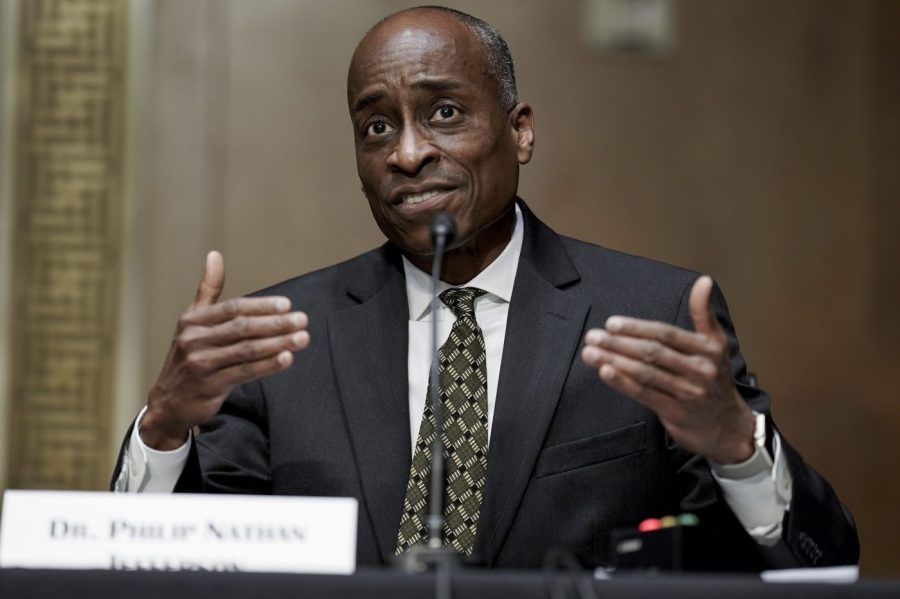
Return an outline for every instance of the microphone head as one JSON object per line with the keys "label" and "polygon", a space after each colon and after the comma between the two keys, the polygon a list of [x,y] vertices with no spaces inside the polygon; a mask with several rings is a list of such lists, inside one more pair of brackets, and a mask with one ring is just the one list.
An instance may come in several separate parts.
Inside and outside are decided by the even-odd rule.
{"label": "microphone head", "polygon": [[434,246],[437,246],[439,241],[442,241],[445,246],[450,244],[455,236],[456,232],[456,224],[455,219],[451,214],[441,211],[434,214],[430,227],[432,241]]}

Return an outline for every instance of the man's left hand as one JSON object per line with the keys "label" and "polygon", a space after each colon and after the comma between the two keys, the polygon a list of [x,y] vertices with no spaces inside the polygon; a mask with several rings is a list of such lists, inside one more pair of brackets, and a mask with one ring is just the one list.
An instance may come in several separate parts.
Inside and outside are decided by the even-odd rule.
{"label": "man's left hand", "polygon": [[651,409],[658,417],[676,443],[683,448],[723,464],[736,463],[746,460],[753,454],[754,417],[749,407],[737,392],[730,368],[727,337],[711,311],[709,303],[713,284],[710,277],[702,276],[694,284],[690,292],[689,307],[695,333],[670,324],[621,316],[612,316],[606,322],[606,329],[591,329],[586,333],[582,359],[587,365],[597,369],[601,379],[612,388]]}

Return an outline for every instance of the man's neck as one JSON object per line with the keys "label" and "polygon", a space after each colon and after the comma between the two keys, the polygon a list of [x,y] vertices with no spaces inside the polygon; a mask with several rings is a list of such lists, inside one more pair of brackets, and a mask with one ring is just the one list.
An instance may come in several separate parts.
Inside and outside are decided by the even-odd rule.
{"label": "man's neck", "polygon": [[[511,205],[507,211],[477,234],[473,239],[461,246],[453,248],[446,252],[443,259],[441,280],[453,285],[460,285],[473,279],[492,263],[503,251],[512,237],[516,222],[515,206]],[[431,273],[433,255],[416,255],[408,254],[407,258],[414,266],[426,273]]]}

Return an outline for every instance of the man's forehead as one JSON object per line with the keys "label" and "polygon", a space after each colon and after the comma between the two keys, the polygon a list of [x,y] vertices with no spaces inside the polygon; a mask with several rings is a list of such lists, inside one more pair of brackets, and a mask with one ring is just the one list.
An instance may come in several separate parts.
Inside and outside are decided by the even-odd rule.
{"label": "man's forehead", "polygon": [[369,41],[365,45],[361,44],[354,58],[351,70],[365,71],[375,63],[395,63],[406,60],[414,60],[429,61],[445,55],[449,57],[457,53],[461,46],[454,37],[443,35],[442,31],[431,28],[407,27],[396,31],[389,36],[380,37]]}
{"label": "man's forehead", "polygon": [[453,17],[437,11],[424,9],[416,9],[396,14],[380,23],[365,36],[356,49],[349,69],[348,88],[360,85],[372,74],[373,69],[380,70],[400,65],[411,66],[417,63],[441,62],[446,66],[455,63],[459,66],[469,68],[486,61],[482,44],[469,28]]}

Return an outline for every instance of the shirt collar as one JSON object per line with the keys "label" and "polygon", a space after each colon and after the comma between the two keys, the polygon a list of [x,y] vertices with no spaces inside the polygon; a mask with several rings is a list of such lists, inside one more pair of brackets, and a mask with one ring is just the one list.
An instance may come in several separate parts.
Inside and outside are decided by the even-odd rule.
{"label": "shirt collar", "polygon": [[[499,256],[473,279],[458,287],[474,287],[487,291],[485,297],[500,302],[509,303],[511,297],[524,236],[523,218],[519,207],[516,203],[515,208],[516,221],[512,237]],[[415,266],[404,257],[402,258],[405,275],[409,312],[411,320],[420,320],[431,311],[431,293],[432,277]],[[452,286],[444,281],[439,281],[439,288],[441,292]]]}

